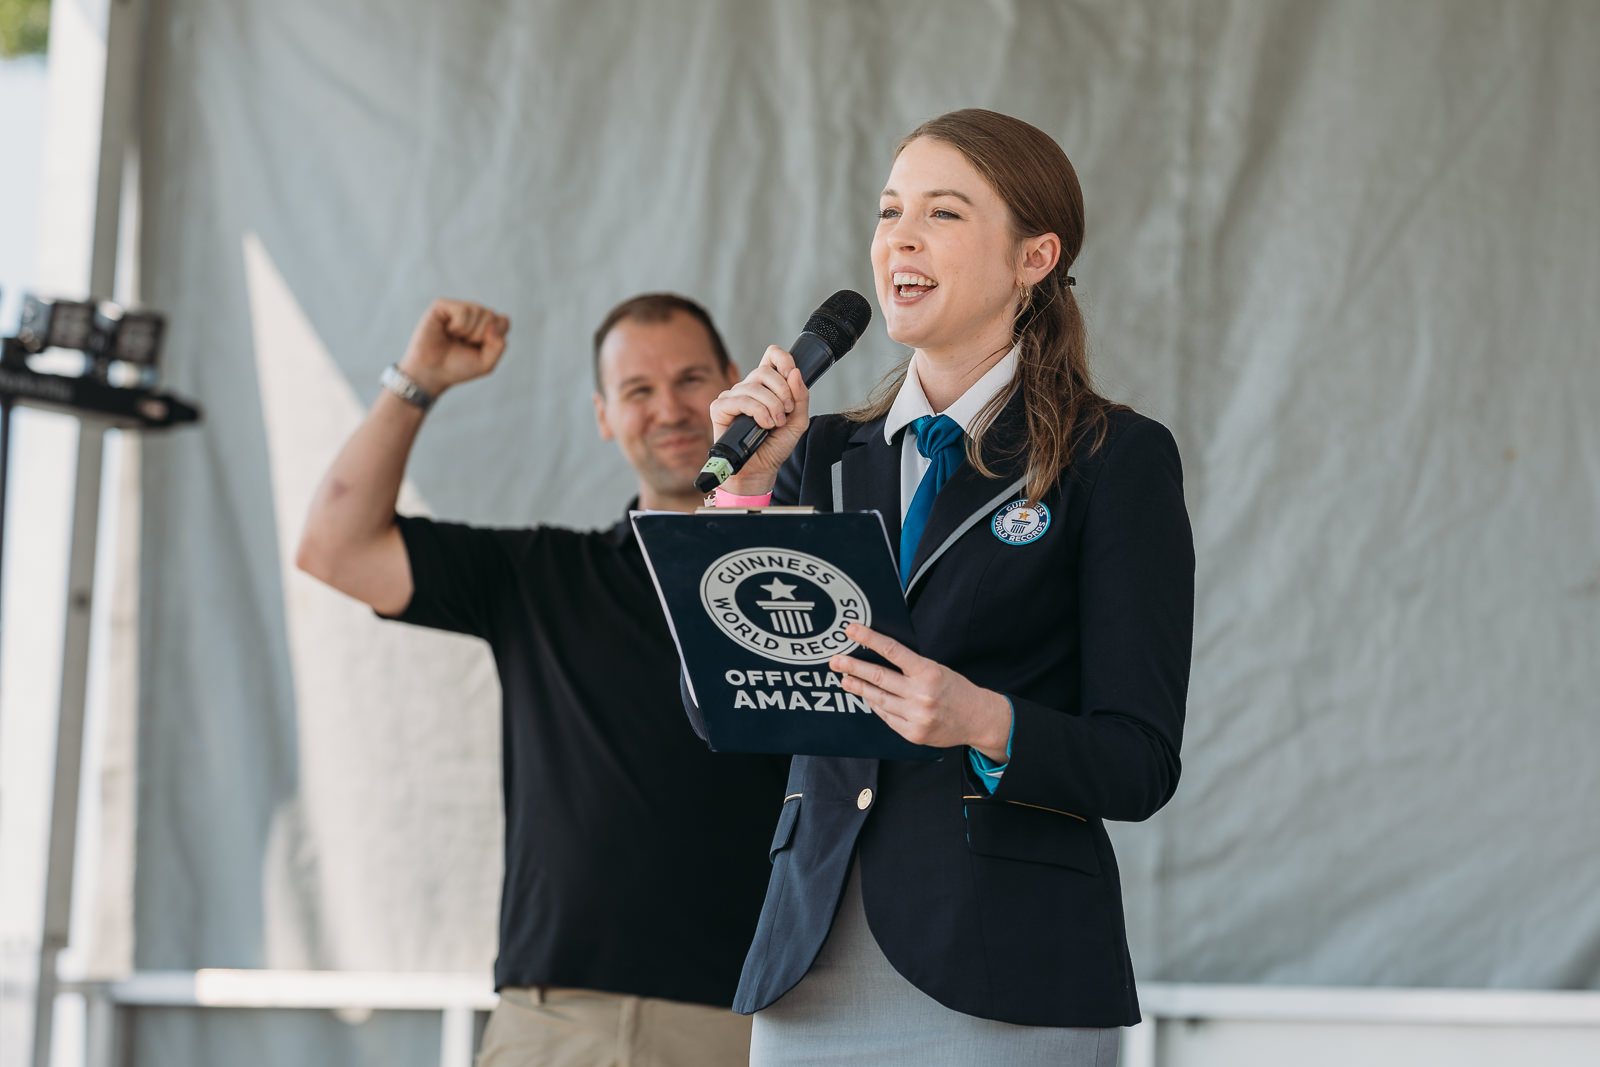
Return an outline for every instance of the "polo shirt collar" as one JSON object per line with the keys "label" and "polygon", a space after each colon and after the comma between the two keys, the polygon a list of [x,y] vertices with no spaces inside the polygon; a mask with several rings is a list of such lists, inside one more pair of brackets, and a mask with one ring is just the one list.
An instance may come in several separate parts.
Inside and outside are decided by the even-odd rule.
{"label": "polo shirt collar", "polygon": [[[970,437],[977,417],[996,395],[1009,388],[1020,360],[1019,346],[1014,346],[1005,356],[986,372],[942,413],[955,421]],[[918,374],[919,355],[914,355],[908,366],[906,377],[885,419],[884,434],[886,443],[893,444],[895,436],[919,417],[937,414],[927,399]]]}
{"label": "polo shirt collar", "polygon": [[639,496],[634,496],[626,506],[622,518],[606,535],[608,542],[615,548],[623,548],[634,535],[630,513],[639,508]]}

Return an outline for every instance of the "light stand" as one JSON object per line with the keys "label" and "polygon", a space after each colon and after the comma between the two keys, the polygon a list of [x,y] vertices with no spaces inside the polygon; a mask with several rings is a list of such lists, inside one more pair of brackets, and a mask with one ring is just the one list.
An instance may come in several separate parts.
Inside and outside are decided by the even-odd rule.
{"label": "light stand", "polygon": [[[32,1059],[34,1067],[48,1067],[58,975],[58,955],[68,945],[82,764],[89,641],[104,432],[108,427],[134,431],[160,429],[195,422],[201,415],[196,405],[155,387],[155,373],[165,318],[151,311],[128,311],[113,304],[41,300],[27,297],[17,337],[0,339],[0,565],[3,569],[3,538],[11,408],[17,404],[71,414],[80,422],[67,594],[68,600],[46,870],[45,904],[36,983]],[[49,348],[77,349],[86,355],[80,375],[46,373],[29,366],[29,358]]]}
{"label": "light stand", "polygon": [[[111,303],[46,301],[30,294],[26,297],[17,337],[0,339],[0,576],[3,570],[11,411],[15,404],[62,412],[99,423],[101,429],[145,430],[166,428],[199,420],[197,407],[154,386],[165,319],[156,312],[129,311]],[[85,373],[75,376],[35,371],[28,364],[29,357],[50,348],[75,349],[86,353]],[[112,384],[113,371],[124,368],[122,376],[135,378],[131,385]]]}

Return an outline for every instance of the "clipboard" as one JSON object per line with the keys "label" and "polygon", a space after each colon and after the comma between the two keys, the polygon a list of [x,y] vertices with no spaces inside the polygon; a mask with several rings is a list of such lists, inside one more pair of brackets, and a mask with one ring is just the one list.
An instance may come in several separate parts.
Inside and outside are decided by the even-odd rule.
{"label": "clipboard", "polygon": [[849,622],[862,623],[915,649],[917,643],[881,516],[876,512],[815,513],[808,511],[709,509],[698,513],[634,512],[630,516],[680,656],[689,694],[700,710],[710,747],[717,751],[776,753],[936,761],[944,751],[910,742],[894,732],[861,698],[845,691],[827,663],[832,654],[845,653],[881,664],[887,661],[843,636]]}

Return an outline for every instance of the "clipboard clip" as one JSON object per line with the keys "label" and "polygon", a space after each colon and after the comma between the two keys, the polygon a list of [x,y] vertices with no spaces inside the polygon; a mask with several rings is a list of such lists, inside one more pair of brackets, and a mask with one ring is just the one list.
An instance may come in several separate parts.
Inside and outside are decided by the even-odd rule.
{"label": "clipboard clip", "polygon": [[694,515],[746,515],[769,514],[815,514],[816,510],[813,506],[795,505],[776,505],[772,506],[747,508],[702,506],[695,510]]}

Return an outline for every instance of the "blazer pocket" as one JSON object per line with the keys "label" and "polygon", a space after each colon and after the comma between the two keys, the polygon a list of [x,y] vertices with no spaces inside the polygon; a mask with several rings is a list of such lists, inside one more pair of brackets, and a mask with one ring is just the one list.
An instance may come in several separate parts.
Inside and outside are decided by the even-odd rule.
{"label": "blazer pocket", "polygon": [[802,794],[794,794],[786,797],[777,822],[773,839],[769,849],[769,862],[774,861],[777,853],[787,848],[791,841],[798,818]]}
{"label": "blazer pocket", "polygon": [[981,855],[1064,867],[1092,875],[1101,873],[1092,828],[1081,817],[1048,809],[1015,803],[968,797],[965,801],[968,844],[972,851]]}

